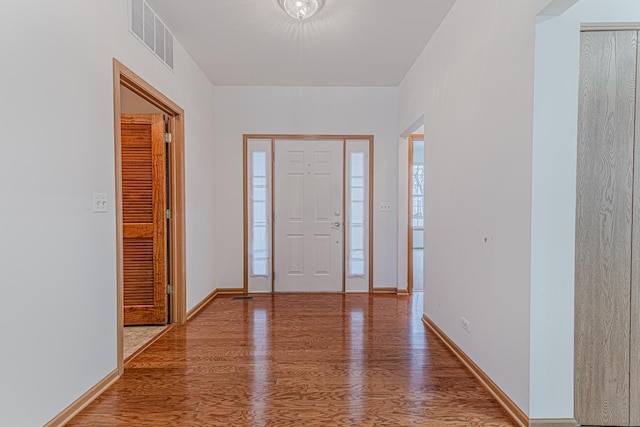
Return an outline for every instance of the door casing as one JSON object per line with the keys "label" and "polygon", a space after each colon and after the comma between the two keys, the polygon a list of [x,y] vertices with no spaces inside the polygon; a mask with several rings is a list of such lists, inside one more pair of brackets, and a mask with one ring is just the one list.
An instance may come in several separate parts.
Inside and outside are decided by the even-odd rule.
{"label": "door casing", "polygon": [[184,110],[117,60],[113,59],[115,161],[116,191],[116,230],[117,274],[117,354],[118,372],[121,376],[124,372],[123,349],[124,309],[123,286],[122,188],[120,119],[121,115],[121,85],[127,88],[165,112],[170,117],[169,121],[172,139],[167,152],[170,166],[168,176],[170,197],[171,225],[169,232],[169,256],[170,272],[169,281],[172,287],[170,298],[170,317],[172,323],[185,323],[186,317],[185,202],[184,177]]}

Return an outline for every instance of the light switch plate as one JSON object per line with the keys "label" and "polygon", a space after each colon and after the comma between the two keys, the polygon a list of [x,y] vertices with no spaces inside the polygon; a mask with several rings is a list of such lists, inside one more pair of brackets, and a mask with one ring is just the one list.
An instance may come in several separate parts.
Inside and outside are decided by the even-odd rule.
{"label": "light switch plate", "polygon": [[108,212],[107,199],[107,194],[105,193],[93,193],[93,205],[92,212],[95,213],[104,213]]}

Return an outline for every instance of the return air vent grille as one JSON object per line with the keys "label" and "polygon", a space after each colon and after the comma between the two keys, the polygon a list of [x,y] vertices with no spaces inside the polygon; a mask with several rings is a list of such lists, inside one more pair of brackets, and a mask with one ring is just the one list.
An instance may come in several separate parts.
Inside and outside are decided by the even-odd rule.
{"label": "return air vent grille", "polygon": [[129,0],[129,17],[130,24],[129,28],[132,34],[156,55],[155,56],[173,70],[173,43],[174,39],[173,35],[162,21],[155,13],[145,0]]}

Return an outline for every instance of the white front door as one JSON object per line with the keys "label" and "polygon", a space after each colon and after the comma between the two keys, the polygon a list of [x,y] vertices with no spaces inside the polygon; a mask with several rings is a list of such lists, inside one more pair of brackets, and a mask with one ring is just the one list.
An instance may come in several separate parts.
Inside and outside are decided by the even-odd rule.
{"label": "white front door", "polygon": [[343,286],[343,140],[275,140],[274,187],[275,224],[274,229],[274,266],[275,278],[274,291],[279,292],[342,292]]}

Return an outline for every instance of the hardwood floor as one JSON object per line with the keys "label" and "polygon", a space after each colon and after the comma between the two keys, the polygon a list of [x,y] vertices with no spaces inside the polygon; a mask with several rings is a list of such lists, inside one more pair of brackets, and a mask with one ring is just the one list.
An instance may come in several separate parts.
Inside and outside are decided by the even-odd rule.
{"label": "hardwood floor", "polygon": [[505,412],[480,384],[422,323],[422,296],[360,295],[312,295],[286,294],[274,296],[258,296],[249,301],[218,298],[189,323],[173,328],[126,366],[124,376],[106,392],[70,422],[69,426],[408,426],[515,426]]}

